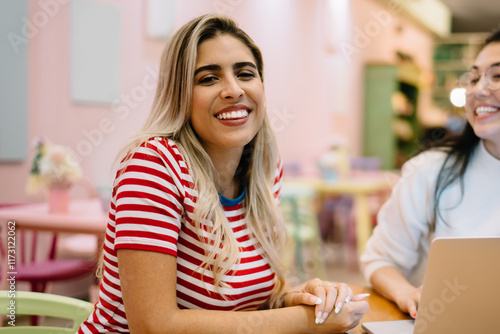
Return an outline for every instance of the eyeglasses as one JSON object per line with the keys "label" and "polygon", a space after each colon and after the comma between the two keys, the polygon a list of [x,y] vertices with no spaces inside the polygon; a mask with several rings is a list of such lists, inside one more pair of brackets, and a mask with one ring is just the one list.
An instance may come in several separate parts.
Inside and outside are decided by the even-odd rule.
{"label": "eyeglasses", "polygon": [[500,65],[496,64],[489,67],[483,74],[471,72],[471,71],[463,73],[458,79],[457,82],[459,87],[466,89],[466,94],[470,94],[479,81],[483,76],[483,83],[486,88],[491,91],[494,91],[500,88]]}

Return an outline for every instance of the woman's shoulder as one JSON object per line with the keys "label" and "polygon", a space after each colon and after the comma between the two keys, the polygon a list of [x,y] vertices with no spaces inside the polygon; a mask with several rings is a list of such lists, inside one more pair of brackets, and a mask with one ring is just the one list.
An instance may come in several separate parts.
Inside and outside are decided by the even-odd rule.
{"label": "woman's shoulder", "polygon": [[145,141],[141,146],[150,150],[150,154],[157,154],[161,156],[166,156],[175,158],[177,160],[184,160],[183,156],[179,149],[179,144],[175,141],[171,139],[165,137],[161,137],[157,136],[158,137],[152,137]]}
{"label": "woman's shoulder", "polygon": [[[121,162],[127,165],[145,164],[149,166],[163,166],[169,169],[181,170],[183,173],[187,173],[187,162],[180,150],[177,142],[171,139],[164,137],[150,137],[139,144],[127,158]],[[120,166],[121,170],[124,166]]]}
{"label": "woman's shoulder", "polygon": [[152,145],[156,147],[169,147],[176,148],[177,150],[178,143],[175,141],[166,137],[156,136],[155,137],[151,137],[146,140],[142,145],[143,146],[148,146]]}
{"label": "woman's shoulder", "polygon": [[407,176],[412,175],[424,175],[428,176],[433,174],[437,175],[450,151],[445,148],[433,148],[420,153],[415,156],[411,158],[403,164],[402,169],[402,174]]}

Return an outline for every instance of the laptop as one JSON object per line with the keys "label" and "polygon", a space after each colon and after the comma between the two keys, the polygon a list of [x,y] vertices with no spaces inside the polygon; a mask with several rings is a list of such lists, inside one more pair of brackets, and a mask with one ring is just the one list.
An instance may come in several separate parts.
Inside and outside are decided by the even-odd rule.
{"label": "laptop", "polygon": [[371,322],[362,323],[362,327],[367,333],[376,334],[404,334],[483,333],[500,333],[500,237],[485,237],[483,238],[435,238],[431,245],[418,312],[416,320],[406,320]]}

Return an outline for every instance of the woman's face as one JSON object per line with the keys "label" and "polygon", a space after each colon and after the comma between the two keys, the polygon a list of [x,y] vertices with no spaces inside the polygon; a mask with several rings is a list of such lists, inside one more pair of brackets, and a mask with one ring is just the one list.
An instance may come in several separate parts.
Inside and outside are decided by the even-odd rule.
{"label": "woman's face", "polygon": [[488,89],[484,84],[484,72],[495,64],[500,64],[500,42],[494,42],[487,45],[479,54],[476,59],[471,72],[480,75],[480,79],[468,93],[465,107],[468,120],[474,130],[475,134],[486,141],[491,141],[500,146],[500,89]]}
{"label": "woman's face", "polygon": [[266,110],[266,103],[263,83],[258,73],[255,60],[249,48],[241,41],[230,35],[224,35],[201,42],[198,49],[198,56],[195,69],[194,85],[192,101],[191,124],[198,135],[204,148],[209,152],[231,148],[242,148],[253,139],[262,124]]}

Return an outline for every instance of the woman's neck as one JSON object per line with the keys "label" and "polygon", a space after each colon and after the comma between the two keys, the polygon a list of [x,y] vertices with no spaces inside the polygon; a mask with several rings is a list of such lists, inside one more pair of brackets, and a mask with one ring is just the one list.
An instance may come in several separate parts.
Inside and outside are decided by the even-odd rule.
{"label": "woman's neck", "polygon": [[219,193],[224,196],[231,199],[238,197],[241,191],[241,185],[239,180],[234,179],[240,162],[243,151],[243,148],[230,148],[232,149],[212,151],[206,150],[211,159],[216,171],[214,182]]}
{"label": "woman's neck", "polygon": [[484,140],[484,145],[489,154],[496,158],[500,160],[500,144],[490,140]]}

